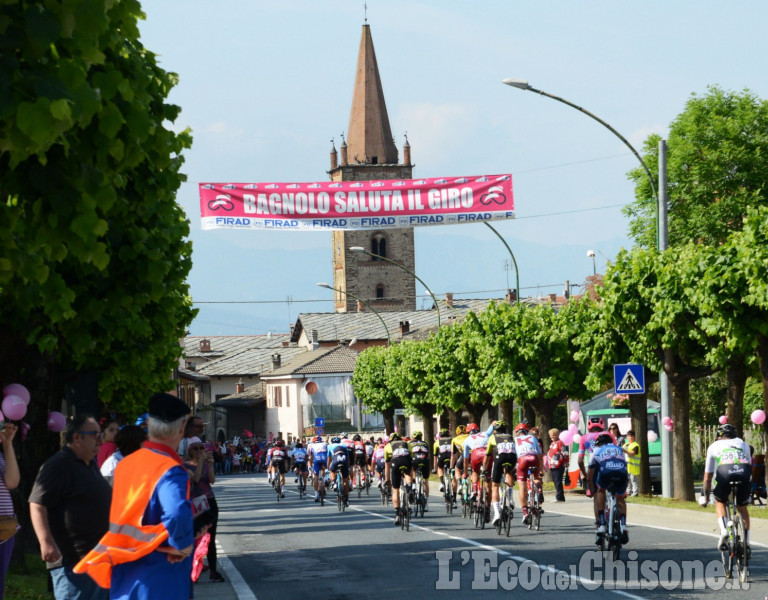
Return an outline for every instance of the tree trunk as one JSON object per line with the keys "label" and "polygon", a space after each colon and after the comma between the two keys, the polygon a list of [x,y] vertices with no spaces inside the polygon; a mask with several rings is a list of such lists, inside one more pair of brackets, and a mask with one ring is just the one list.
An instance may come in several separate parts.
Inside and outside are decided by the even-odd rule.
{"label": "tree trunk", "polygon": [[448,427],[451,435],[453,436],[459,423],[460,414],[456,411],[447,408],[448,422]]}
{"label": "tree trunk", "polygon": [[448,411],[444,410],[439,416],[439,429],[445,428],[451,430],[450,423],[450,417]]}
{"label": "tree trunk", "polygon": [[[759,360],[759,368],[762,380],[763,398],[763,410],[768,414],[768,336],[758,335],[757,344],[757,353]],[[768,418],[763,424],[764,435],[768,435]]]}
{"label": "tree trunk", "polygon": [[434,429],[434,405],[425,403],[416,406],[421,414],[423,422],[423,440],[427,443],[429,451],[429,461],[430,469],[433,463],[433,448],[435,440]]}
{"label": "tree trunk", "polygon": [[472,422],[476,424],[480,427],[481,423],[482,417],[486,410],[486,406],[478,404],[471,404],[466,407],[466,409],[470,416]]}
{"label": "tree trunk", "polygon": [[395,423],[394,416],[394,408],[389,408],[382,411],[382,415],[384,420],[386,434],[388,435],[395,431],[394,430]]}
{"label": "tree trunk", "polygon": [[535,409],[529,401],[523,401],[523,416],[525,420],[526,418],[528,422],[532,427],[536,422],[536,414]]}
{"label": "tree trunk", "polygon": [[629,396],[630,406],[630,412],[632,420],[632,428],[635,433],[635,440],[640,446],[640,474],[638,478],[638,493],[641,495],[647,495],[651,494],[652,490],[649,461],[647,415],[647,394],[633,394]]}
{"label": "tree trunk", "polygon": [[[539,436],[543,444],[542,450],[544,455],[547,454],[550,444],[550,440],[548,432],[552,425],[554,411],[560,402],[560,398],[537,400],[533,406],[535,411],[536,423],[539,429]],[[543,474],[544,481],[552,481],[550,470],[546,470]]]}
{"label": "tree trunk", "polygon": [[726,371],[727,381],[727,413],[728,423],[732,424],[736,429],[739,437],[743,439],[743,407],[744,393],[747,376],[747,371],[744,357],[742,357],[728,367]]}
{"label": "tree trunk", "polygon": [[689,424],[690,398],[690,378],[669,377],[672,391],[672,416],[674,423],[674,429],[672,437],[673,455],[673,481],[674,497],[679,500],[694,501],[695,497],[692,472],[692,466]]}
{"label": "tree trunk", "polygon": [[501,412],[501,419],[505,421],[507,424],[509,431],[512,431],[512,425],[514,418],[514,402],[511,400],[507,400],[500,403]]}

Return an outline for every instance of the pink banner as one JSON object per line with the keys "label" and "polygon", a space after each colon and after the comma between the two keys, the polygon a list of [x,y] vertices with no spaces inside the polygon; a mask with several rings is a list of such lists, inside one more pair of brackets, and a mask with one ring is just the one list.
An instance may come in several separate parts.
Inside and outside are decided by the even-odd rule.
{"label": "pink banner", "polygon": [[351,182],[277,183],[203,183],[199,184],[202,229],[231,228],[237,229],[326,230],[399,228],[430,225],[444,225],[508,219],[515,218],[511,174],[484,176]]}

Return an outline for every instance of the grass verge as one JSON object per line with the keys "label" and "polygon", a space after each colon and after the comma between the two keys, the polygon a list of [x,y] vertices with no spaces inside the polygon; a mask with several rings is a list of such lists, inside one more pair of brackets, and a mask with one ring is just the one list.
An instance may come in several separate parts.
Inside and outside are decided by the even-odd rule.
{"label": "grass verge", "polygon": [[52,596],[48,589],[48,574],[44,564],[38,554],[28,554],[26,558],[26,567],[21,571],[16,565],[12,564],[6,575],[5,582],[5,598],[16,600],[49,600]]}

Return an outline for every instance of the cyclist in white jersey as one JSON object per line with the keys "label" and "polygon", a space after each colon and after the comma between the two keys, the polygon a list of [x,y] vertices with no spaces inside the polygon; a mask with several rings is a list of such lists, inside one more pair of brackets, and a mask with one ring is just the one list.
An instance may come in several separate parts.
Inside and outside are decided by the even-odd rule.
{"label": "cyclist in white jersey", "polygon": [[[707,451],[705,462],[704,478],[699,503],[703,506],[707,505],[711,489],[715,500],[715,509],[721,534],[718,545],[720,550],[727,550],[728,531],[727,530],[725,502],[730,494],[731,483],[737,482],[736,507],[743,520],[746,534],[747,558],[752,554],[749,545],[750,520],[748,508],[751,492],[751,454],[749,445],[739,438],[733,425],[725,424],[717,427],[718,439],[710,445]],[[714,476],[715,488],[710,487]]]}
{"label": "cyclist in white jersey", "polygon": [[324,478],[328,452],[328,446],[321,436],[317,435],[314,439],[313,443],[310,444],[308,448],[313,470],[313,485],[315,493],[315,502],[319,502],[319,486],[324,484]]}

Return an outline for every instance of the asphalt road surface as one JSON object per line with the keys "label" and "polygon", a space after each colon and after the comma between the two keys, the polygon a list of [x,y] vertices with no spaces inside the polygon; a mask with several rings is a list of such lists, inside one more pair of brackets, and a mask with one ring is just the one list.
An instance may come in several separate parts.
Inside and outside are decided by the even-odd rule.
{"label": "asphalt road surface", "polygon": [[219,477],[215,489],[221,512],[217,540],[257,600],[285,600],[291,597],[308,597],[321,600],[358,600],[362,598],[402,598],[406,596],[427,599],[506,598],[531,591],[539,598],[563,598],[586,593],[591,598],[672,598],[676,599],[731,598],[762,599],[768,597],[768,532],[753,527],[748,589],[735,589],[733,580],[725,580],[716,545],[714,516],[702,512],[629,507],[630,542],[622,551],[620,563],[611,563],[595,548],[593,517],[589,517],[591,502],[575,495],[562,504],[554,504],[548,496],[540,531],[530,531],[520,523],[521,513],[516,510],[510,538],[499,536],[494,528],[476,529],[473,522],[456,513],[447,516],[441,495],[433,487],[433,498],[423,519],[413,518],[408,533],[393,525],[393,508],[382,506],[377,488],[359,500],[355,492],[345,513],[338,512],[333,494],[322,508],[311,495],[300,500],[292,477],[287,477],[286,498],[279,502],[264,474]]}

